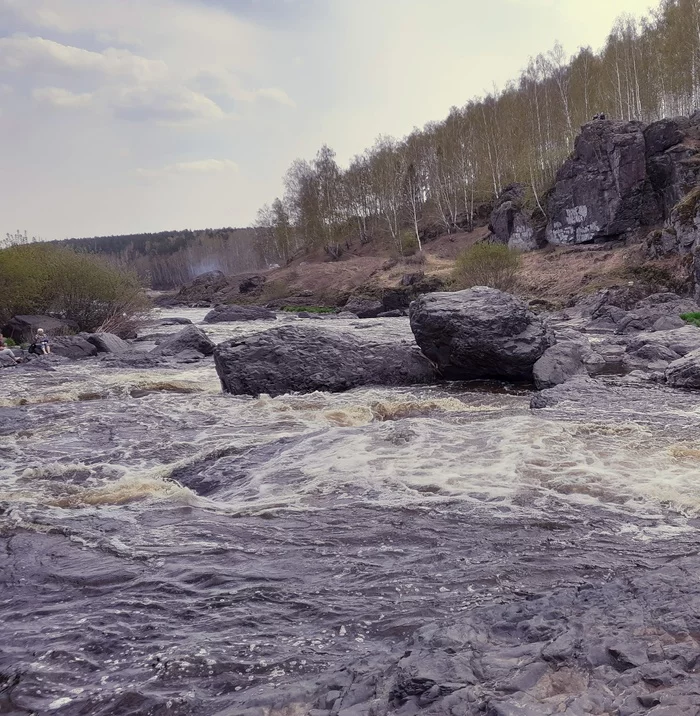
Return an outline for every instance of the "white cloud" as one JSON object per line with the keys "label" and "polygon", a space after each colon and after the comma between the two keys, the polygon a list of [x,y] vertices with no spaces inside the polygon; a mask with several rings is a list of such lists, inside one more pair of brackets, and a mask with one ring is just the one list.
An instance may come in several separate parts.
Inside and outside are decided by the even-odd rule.
{"label": "white cloud", "polygon": [[284,90],[274,87],[258,89],[255,94],[259,97],[271,100],[283,105],[291,107],[296,107],[296,104]]}
{"label": "white cloud", "polygon": [[137,81],[160,81],[168,75],[168,66],[161,60],[154,60],[139,56],[125,49],[108,48],[100,53],[64,44],[41,37],[30,37],[26,35],[15,35],[10,37],[0,38],[0,69],[15,72],[75,73],[80,72],[96,73],[105,78],[127,78]]}
{"label": "white cloud", "polygon": [[218,104],[203,94],[182,86],[142,86],[125,89],[110,98],[109,103],[118,118],[134,121],[147,121],[152,120],[164,123],[176,123],[220,120],[227,116]]}
{"label": "white cloud", "polygon": [[32,95],[35,101],[55,107],[60,108],[79,108],[89,106],[93,101],[94,95],[91,93],[75,93],[63,88],[55,87],[42,87],[33,90]]}
{"label": "white cloud", "polygon": [[137,168],[137,173],[142,176],[151,177],[160,177],[178,175],[204,175],[238,171],[238,166],[233,160],[211,159],[206,159],[175,163],[159,168],[153,169]]}

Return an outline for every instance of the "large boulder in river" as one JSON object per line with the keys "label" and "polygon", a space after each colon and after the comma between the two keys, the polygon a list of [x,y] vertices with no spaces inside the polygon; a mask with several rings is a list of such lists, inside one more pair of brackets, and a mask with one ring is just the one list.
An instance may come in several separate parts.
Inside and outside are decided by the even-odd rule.
{"label": "large boulder in river", "polygon": [[55,355],[73,359],[80,359],[92,357],[98,354],[97,348],[91,343],[81,336],[76,335],[74,336],[62,336],[51,338],[50,342],[51,352]]}
{"label": "large boulder in river", "polygon": [[382,301],[374,298],[356,296],[349,299],[343,308],[343,311],[352,313],[358,316],[358,318],[371,318],[378,317],[378,315],[386,310]]}
{"label": "large boulder in river", "polygon": [[457,380],[488,378],[512,380],[532,380],[534,364],[555,340],[540,318],[531,312],[523,301],[507,293],[489,287],[476,287],[468,290],[451,293],[436,293],[423,296],[410,305],[410,323],[417,342],[424,354],[436,364],[444,377]]}
{"label": "large boulder in river", "polygon": [[[533,367],[533,376],[536,387],[540,390],[550,388],[565,382],[578,375],[588,375],[584,361],[585,348],[583,343],[576,341],[563,341],[548,348],[544,353],[535,363]],[[588,348],[588,353],[592,352]]]}
{"label": "large boulder in river", "polygon": [[209,324],[225,322],[235,322],[261,320],[276,320],[276,314],[265,307],[256,306],[222,305],[211,310],[204,318],[204,322]]}
{"label": "large boulder in river", "polygon": [[78,332],[79,328],[78,324],[73,321],[62,319],[44,315],[16,315],[2,329],[2,333],[7,337],[12,338],[15,342],[20,343],[31,342],[36,334],[39,328],[43,328],[47,335],[52,336],[60,336],[73,334]]}
{"label": "large boulder in river", "polygon": [[274,396],[291,392],[307,393],[317,391],[339,392],[364,385],[407,385],[433,382],[436,377],[435,369],[414,344],[398,341],[380,342],[309,325],[292,324],[279,327],[253,335],[229,340],[216,346],[214,354],[216,368],[224,391],[235,394],[256,395],[264,393]]}
{"label": "large boulder in river", "polygon": [[689,388],[696,389],[700,388],[700,349],[691,352],[680,358],[670,363],[666,369],[665,374],[666,381],[669,386],[679,388]]}
{"label": "large boulder in river", "polygon": [[196,326],[191,325],[186,327],[181,331],[162,340],[159,344],[152,352],[157,355],[176,355],[185,351],[193,350],[205,355],[211,355],[214,350],[214,344],[205,332]]}
{"label": "large boulder in river", "polygon": [[112,333],[99,332],[87,335],[86,340],[94,345],[99,353],[123,353],[130,350],[130,345],[124,340]]}
{"label": "large boulder in river", "polygon": [[616,237],[643,224],[648,225],[663,218],[647,175],[644,125],[639,122],[596,120],[583,126],[581,133],[576,139],[573,152],[558,171],[553,189],[548,198],[547,212],[549,219],[546,232],[548,242],[557,245],[586,243],[599,238]]}

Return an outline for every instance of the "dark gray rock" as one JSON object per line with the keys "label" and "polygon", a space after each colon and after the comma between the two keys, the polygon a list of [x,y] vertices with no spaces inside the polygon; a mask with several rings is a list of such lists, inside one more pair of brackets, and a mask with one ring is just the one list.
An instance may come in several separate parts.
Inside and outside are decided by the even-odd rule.
{"label": "dark gray rock", "polygon": [[242,280],[239,284],[239,292],[242,294],[256,295],[261,293],[263,287],[267,280],[265,276],[257,275],[250,276]]}
{"label": "dark gray rock", "polygon": [[199,275],[190,283],[183,287],[174,298],[173,303],[181,303],[193,305],[201,303],[207,305],[214,301],[217,293],[224,290],[229,287],[229,281],[223,272],[217,270],[208,272]]}
{"label": "dark gray rock", "polygon": [[385,307],[382,301],[370,298],[354,297],[349,299],[343,308],[343,312],[349,312],[354,314],[360,319],[377,317],[379,313],[385,312]]}
{"label": "dark gray rock", "polygon": [[78,333],[79,327],[76,322],[43,315],[16,315],[2,329],[2,333],[7,337],[11,338],[17,343],[24,343],[33,341],[38,329],[42,327],[48,336],[62,336]]}
{"label": "dark gray rock", "polygon": [[529,311],[525,303],[512,295],[488,287],[476,287],[469,290],[451,293],[435,293],[420,297],[410,307],[410,323],[417,342],[424,354],[437,365],[443,376],[449,379],[465,380],[483,378],[514,380],[532,380],[534,364],[554,341],[552,333],[538,316]]}
{"label": "dark gray rock", "polygon": [[549,196],[547,210],[549,221],[546,231],[547,240],[554,245],[587,243],[602,237],[615,237],[643,224],[652,224],[661,218],[647,175],[646,164],[646,148],[642,123],[605,120],[591,122],[583,126],[576,140],[572,156],[564,162],[557,174],[553,190]]}
{"label": "dark gray rock", "polygon": [[161,366],[167,363],[167,359],[159,355],[155,355],[151,352],[147,353],[134,350],[128,352],[116,354],[104,354],[100,361],[106,366],[118,368],[141,369]]}
{"label": "dark gray rock", "polygon": [[156,325],[162,326],[183,325],[189,325],[193,323],[190,319],[182,317],[171,317],[159,320]]}
{"label": "dark gray rock", "polygon": [[581,343],[568,341],[559,343],[548,348],[533,366],[533,375],[535,386],[540,390],[552,387],[568,380],[577,375],[586,375],[587,371],[583,361],[584,349]]}
{"label": "dark gray rock", "polygon": [[212,355],[214,348],[214,344],[204,331],[193,325],[186,327],[181,331],[162,340],[152,352],[157,355],[175,355],[186,351],[193,350],[205,355]]}
{"label": "dark gray rock", "polygon": [[276,320],[276,314],[268,309],[260,306],[247,306],[226,305],[216,307],[205,316],[204,323],[238,322],[260,320]]}
{"label": "dark gray rock", "polygon": [[98,352],[97,348],[91,343],[81,336],[59,336],[51,339],[50,344],[52,353],[56,355],[75,360],[85,358],[94,357]]}
{"label": "dark gray rock", "polygon": [[670,363],[666,369],[665,374],[666,383],[670,386],[677,388],[689,388],[696,389],[700,388],[700,348],[688,353],[681,358]]}
{"label": "dark gray rock", "polygon": [[274,396],[290,392],[307,392],[320,391],[339,392],[363,385],[407,385],[433,382],[436,378],[436,371],[415,345],[402,342],[379,342],[340,333],[313,326],[294,324],[283,326],[250,336],[230,340],[216,346],[214,353],[216,368],[224,390],[234,394],[258,395],[264,393]]}
{"label": "dark gray rock", "polygon": [[99,353],[122,353],[130,350],[130,345],[125,341],[113,334],[109,333],[94,333],[86,336],[86,340],[94,345]]}
{"label": "dark gray rock", "polygon": [[507,186],[499,196],[490,217],[489,228],[498,243],[505,244],[514,250],[529,251],[540,248],[546,243],[544,222],[535,222],[531,212],[525,208],[525,189],[524,185],[516,183]]}
{"label": "dark gray rock", "polygon": [[376,316],[379,318],[394,318],[401,317],[406,315],[404,311],[397,309],[393,310],[380,313]]}
{"label": "dark gray rock", "polygon": [[643,347],[648,345],[663,346],[679,356],[683,356],[700,347],[700,328],[691,325],[687,325],[683,327],[667,331],[645,332],[640,333],[627,339],[627,353],[637,354]]}

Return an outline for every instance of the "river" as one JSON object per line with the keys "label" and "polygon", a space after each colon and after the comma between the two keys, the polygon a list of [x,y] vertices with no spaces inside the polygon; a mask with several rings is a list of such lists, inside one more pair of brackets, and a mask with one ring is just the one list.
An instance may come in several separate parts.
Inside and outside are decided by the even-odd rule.
{"label": "river", "polygon": [[[643,669],[671,660],[679,675],[668,686],[692,702],[696,662],[653,649],[697,650],[700,625],[691,623],[700,604],[698,514],[700,507],[700,403],[691,394],[620,384],[610,403],[531,412],[529,389],[497,384],[454,384],[406,389],[362,388],[345,393],[253,398],[224,395],[211,358],[197,363],[134,370],[95,360],[58,364],[53,372],[10,368],[0,372],[0,703],[0,714],[260,716],[318,714],[461,714],[638,713],[602,710],[639,694],[656,693]],[[313,323],[375,337],[410,335],[405,318]],[[214,341],[270,327],[263,323],[205,326]],[[577,648],[556,659],[541,654],[576,626]],[[201,322],[205,310],[160,311]]]}

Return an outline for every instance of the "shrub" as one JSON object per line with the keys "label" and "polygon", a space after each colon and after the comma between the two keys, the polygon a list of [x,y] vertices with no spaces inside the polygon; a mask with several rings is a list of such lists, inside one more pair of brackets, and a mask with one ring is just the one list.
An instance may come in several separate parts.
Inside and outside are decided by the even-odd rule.
{"label": "shrub", "polygon": [[16,343],[12,338],[6,337],[4,339],[6,346],[12,348],[12,347],[16,347]]}
{"label": "shrub", "polygon": [[690,324],[700,327],[700,312],[692,312],[690,313],[685,313],[680,315],[680,318]]}
{"label": "shrub", "polygon": [[414,232],[410,230],[403,230],[400,235],[400,247],[401,255],[405,257],[412,256],[418,252],[420,248],[418,240],[416,237]]}
{"label": "shrub", "polygon": [[12,247],[0,251],[0,320],[5,321],[17,314],[45,314],[56,315],[76,322],[82,331],[106,330],[127,336],[150,305],[135,274],[115,267],[99,257],[89,254],[79,254],[66,247],[45,243]]}
{"label": "shrub", "polygon": [[520,265],[520,254],[504,245],[499,244],[479,243],[464,251],[457,257],[454,272],[454,279],[456,286],[460,289],[470,288],[474,286],[487,286],[506,291],[510,290],[514,287]]}

